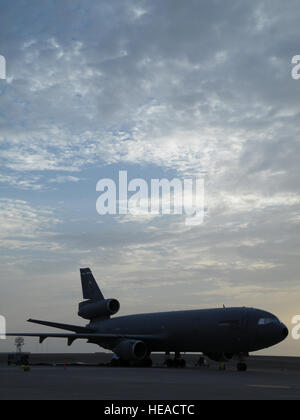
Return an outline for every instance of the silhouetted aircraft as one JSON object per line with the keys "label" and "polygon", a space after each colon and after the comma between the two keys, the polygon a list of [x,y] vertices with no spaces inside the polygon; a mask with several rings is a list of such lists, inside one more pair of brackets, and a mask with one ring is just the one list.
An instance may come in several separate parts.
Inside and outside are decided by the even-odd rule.
{"label": "silhouetted aircraft", "polygon": [[[120,365],[127,365],[134,362],[147,366],[151,366],[151,352],[165,352],[167,366],[185,366],[185,361],[180,354],[184,352],[202,353],[207,357],[218,362],[225,362],[237,357],[238,362],[237,369],[241,371],[247,371],[245,360],[249,353],[271,347],[285,340],[289,333],[287,327],[275,316],[268,312],[251,308],[224,308],[141,314],[112,318],[120,309],[120,305],[117,299],[105,299],[94,278],[90,268],[80,269],[84,301],[79,304],[78,315],[89,322],[85,327],[30,319],[29,322],[72,332],[67,334],[36,333],[24,334],[6,334],[10,336],[39,337],[41,344],[47,337],[60,338],[66,338],[69,346],[77,339],[86,339],[88,343],[96,344],[106,349],[112,350],[115,354],[111,364]],[[175,353],[174,360],[170,356],[171,351]]]}

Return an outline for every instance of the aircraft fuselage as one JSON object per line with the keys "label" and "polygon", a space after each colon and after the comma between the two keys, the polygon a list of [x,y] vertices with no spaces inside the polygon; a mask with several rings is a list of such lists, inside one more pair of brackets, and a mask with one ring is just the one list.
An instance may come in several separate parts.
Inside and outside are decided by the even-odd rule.
{"label": "aircraft fuselage", "polygon": [[[151,351],[166,351],[199,352],[207,353],[216,352],[232,353],[251,352],[270,347],[284,340],[288,334],[287,328],[273,315],[267,312],[250,308],[223,308],[221,309],[208,309],[133,315],[98,321],[94,320],[88,326],[100,333],[123,334],[144,334],[154,335],[161,338],[151,340],[147,343]],[[106,348],[112,349],[114,344],[107,342]],[[103,347],[103,340],[100,345]]]}

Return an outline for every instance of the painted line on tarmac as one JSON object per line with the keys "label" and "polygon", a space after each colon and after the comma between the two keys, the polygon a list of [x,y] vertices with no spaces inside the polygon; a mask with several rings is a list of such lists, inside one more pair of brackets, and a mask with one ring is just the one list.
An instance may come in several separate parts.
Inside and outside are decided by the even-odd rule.
{"label": "painted line on tarmac", "polygon": [[291,388],[290,386],[286,386],[272,385],[248,385],[248,387],[256,388],[271,389],[286,390],[290,390]]}

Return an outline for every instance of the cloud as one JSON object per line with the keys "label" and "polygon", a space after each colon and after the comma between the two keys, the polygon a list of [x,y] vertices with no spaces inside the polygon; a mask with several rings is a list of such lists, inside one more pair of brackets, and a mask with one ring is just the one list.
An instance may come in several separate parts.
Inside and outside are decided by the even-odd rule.
{"label": "cloud", "polygon": [[80,178],[72,176],[56,176],[58,177],[49,179],[49,182],[52,183],[56,183],[61,184],[59,183],[75,182],[75,183],[80,181]]}
{"label": "cloud", "polygon": [[[285,25],[292,17],[285,13],[277,2],[272,17],[259,2],[241,6],[233,0],[226,7],[226,14],[220,12],[219,2],[194,3],[183,9],[179,2],[172,3],[172,10],[154,1],[150,8],[143,2],[128,2],[124,5],[118,4],[124,12],[123,18],[113,15],[114,8],[98,8],[93,2],[88,5],[95,18],[67,2],[57,7],[47,2],[48,22],[54,19],[55,11],[60,6],[62,16],[69,12],[74,19],[74,26],[65,25],[59,18],[53,33],[48,26],[41,37],[35,37],[35,30],[21,42],[12,32],[10,38],[16,52],[11,61],[11,82],[4,97],[3,108],[8,118],[4,124],[2,141],[11,143],[4,156],[4,164],[15,170],[76,170],[100,158],[107,162],[119,161],[138,162],[149,161],[185,170],[189,168],[214,171],[216,166],[223,172],[227,170],[229,161],[237,159],[240,152],[256,137],[262,136],[262,130],[280,130],[279,124],[290,118],[282,115],[297,115],[297,102],[292,83],[287,83],[287,77],[277,81],[278,74],[283,70],[273,63],[280,61],[283,65],[287,54],[283,50],[273,51],[286,36],[279,32],[277,44],[271,29],[281,22]],[[16,136],[17,127],[11,132],[8,121],[13,118],[23,125],[19,127],[20,134]],[[71,33],[75,26],[85,27],[89,21],[89,30],[82,31],[80,36]],[[95,28],[97,18],[106,23],[111,18],[110,24]],[[132,16],[137,10],[146,12],[133,21]],[[24,22],[31,22],[29,12],[24,10]],[[293,34],[292,25],[289,25],[289,40]],[[287,101],[281,101],[284,87]],[[11,102],[16,95],[22,100]],[[257,43],[261,37],[265,43]],[[239,33],[239,42],[234,38]],[[98,126],[106,127],[102,132]],[[79,16],[84,19],[80,25]]]}
{"label": "cloud", "polygon": [[43,185],[39,183],[40,177],[36,176],[23,178],[23,177],[14,173],[15,174],[11,175],[0,174],[0,183],[11,187],[16,187],[20,189],[27,190],[40,190],[44,188],[44,186]]}
{"label": "cloud", "polygon": [[39,240],[41,234],[59,223],[59,219],[55,217],[53,209],[49,209],[40,207],[35,208],[27,202],[20,200],[16,200],[1,198],[0,201],[0,223],[1,227],[0,240],[0,245],[2,248],[9,249],[30,248],[41,249],[41,247],[46,245],[49,250],[51,244],[42,244]]}

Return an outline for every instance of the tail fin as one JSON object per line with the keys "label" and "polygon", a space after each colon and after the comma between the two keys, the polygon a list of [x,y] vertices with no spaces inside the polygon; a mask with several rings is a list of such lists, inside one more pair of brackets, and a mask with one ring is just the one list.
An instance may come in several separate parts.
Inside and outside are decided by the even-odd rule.
{"label": "tail fin", "polygon": [[80,269],[82,286],[83,294],[83,298],[87,300],[94,301],[100,301],[104,300],[104,297],[90,269],[91,268],[83,268],[85,269]]}

